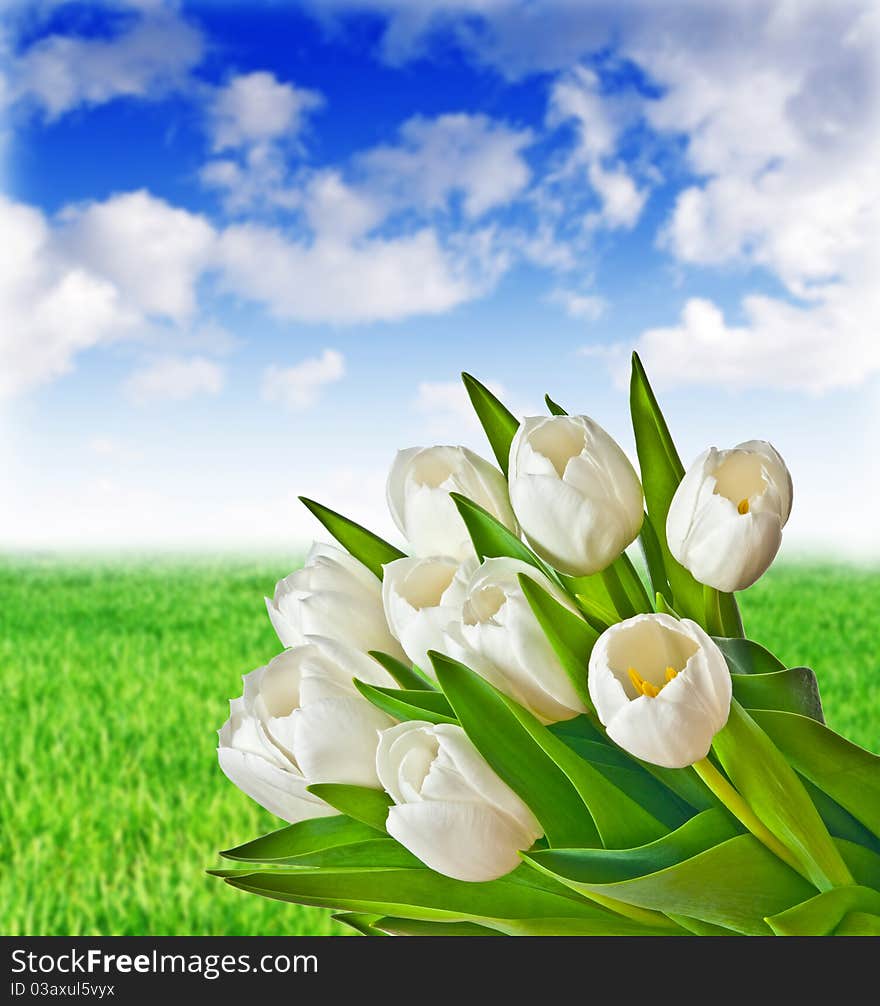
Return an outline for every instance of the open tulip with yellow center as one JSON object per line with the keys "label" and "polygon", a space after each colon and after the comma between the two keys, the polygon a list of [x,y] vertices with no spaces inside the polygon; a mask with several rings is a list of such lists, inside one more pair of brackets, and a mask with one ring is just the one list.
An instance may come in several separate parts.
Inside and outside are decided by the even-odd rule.
{"label": "open tulip with yellow center", "polygon": [[511,444],[509,470],[510,499],[517,518],[532,548],[561,572],[577,576],[593,574],[607,568],[639,534],[643,519],[643,492],[636,471],[618,444],[605,430],[587,416],[525,417]]}
{"label": "open tulip with yellow center", "polygon": [[725,592],[742,590],[754,583],[771,564],[781,544],[783,528],[791,512],[793,491],[790,473],[782,458],[770,444],[763,441],[748,441],[728,450],[708,449],[696,459],[677,488],[668,512],[666,534],[671,553],[700,582]]}
{"label": "open tulip with yellow center", "polygon": [[699,762],[708,754],[714,736],[726,725],[732,700],[731,678],[725,659],[717,645],[696,622],[659,613],[640,614],[609,627],[596,642],[590,658],[588,680],[589,694],[611,740],[639,759],[667,768],[680,768]]}

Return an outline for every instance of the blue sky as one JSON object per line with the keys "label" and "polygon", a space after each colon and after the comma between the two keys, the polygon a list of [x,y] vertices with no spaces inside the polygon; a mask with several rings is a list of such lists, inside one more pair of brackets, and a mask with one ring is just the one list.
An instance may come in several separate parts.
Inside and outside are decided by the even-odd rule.
{"label": "blue sky", "polygon": [[797,492],[785,548],[869,556],[877,555],[878,313],[878,15],[868,2],[673,4],[506,0],[336,0],[242,4],[121,0],[87,3],[7,3],[0,40],[3,175],[0,210],[0,462],[7,477],[0,504],[0,544],[18,548],[296,548],[316,531],[295,495],[308,493],[390,535],[382,488],[394,450],[420,442],[464,443],[486,452],[456,377],[465,368],[497,388],[515,412],[536,412],[544,393],[601,421],[631,451],[624,384],[628,355],[638,347],[660,393],[683,457],[753,438],[771,439],[790,464]]}

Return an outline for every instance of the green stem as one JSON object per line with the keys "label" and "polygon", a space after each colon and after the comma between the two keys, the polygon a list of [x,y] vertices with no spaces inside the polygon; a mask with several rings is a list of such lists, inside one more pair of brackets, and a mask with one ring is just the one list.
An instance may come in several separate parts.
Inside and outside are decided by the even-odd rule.
{"label": "green stem", "polygon": [[706,758],[694,763],[693,767],[699,777],[732,814],[760,841],[772,852],[800,875],[809,880],[801,866],[787,847],[773,835],[754,813],[749,805],[727,779],[708,759]]}
{"label": "green stem", "polygon": [[630,600],[616,567],[616,563],[612,563],[601,572],[601,576],[606,589],[617,612],[622,620],[637,614],[637,610]]}
{"label": "green stem", "polygon": [[653,611],[652,599],[643,581],[628,555],[624,551],[613,564],[632,606],[640,613],[645,613]]}
{"label": "green stem", "polygon": [[742,619],[734,593],[719,593],[718,598],[718,606],[724,637],[743,638],[745,634]]}
{"label": "green stem", "polygon": [[725,635],[719,600],[719,592],[714,588],[704,584],[703,591],[704,623],[706,629],[710,635],[719,636]]}

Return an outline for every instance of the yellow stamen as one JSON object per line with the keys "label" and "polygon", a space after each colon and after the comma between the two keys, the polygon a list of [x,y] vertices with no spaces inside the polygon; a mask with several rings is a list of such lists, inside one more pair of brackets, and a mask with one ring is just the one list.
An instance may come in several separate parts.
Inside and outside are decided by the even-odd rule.
{"label": "yellow stamen", "polygon": [[744,515],[748,513],[750,508],[749,501],[746,497],[739,502],[738,507],[737,507],[739,514]]}
{"label": "yellow stamen", "polygon": [[665,682],[658,687],[645,679],[632,667],[628,668],[627,673],[636,692],[647,697],[652,698],[656,697],[665,685],[673,679],[678,673],[673,667],[667,666],[665,673]]}

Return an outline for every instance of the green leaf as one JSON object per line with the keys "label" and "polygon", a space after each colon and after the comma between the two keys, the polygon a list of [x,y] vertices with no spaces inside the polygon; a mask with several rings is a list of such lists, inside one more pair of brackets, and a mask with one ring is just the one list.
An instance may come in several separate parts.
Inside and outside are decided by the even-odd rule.
{"label": "green leaf", "polygon": [[[672,593],[666,573],[662,549],[656,532],[649,516],[645,514],[639,536],[639,542],[647,566],[649,577],[655,596],[662,596],[667,609],[672,609]],[[658,607],[657,610],[666,610]]]}
{"label": "green leaf", "polygon": [[846,914],[837,928],[834,932],[834,936],[880,936],[880,915],[860,912],[851,912]]}
{"label": "green leaf", "polygon": [[314,851],[285,862],[284,867],[298,869],[321,869],[380,870],[396,868],[420,868],[422,865],[416,857],[401,845],[388,837],[379,837],[374,830],[373,839]]}
{"label": "green leaf", "polygon": [[500,468],[506,477],[508,473],[510,446],[519,426],[518,421],[500,401],[483,384],[467,373],[462,373],[462,379],[471,402],[488,439]]}
{"label": "green leaf", "polygon": [[880,856],[877,852],[863,846],[844,839],[835,838],[834,843],[852,875],[854,882],[858,885],[874,888],[880,892]]}
{"label": "green leaf", "polygon": [[810,668],[799,667],[767,673],[732,675],[734,697],[746,708],[780,710],[806,716],[824,723],[822,707],[815,675]]}
{"label": "green leaf", "polygon": [[299,498],[309,511],[318,519],[337,541],[381,580],[383,575],[382,566],[394,560],[404,557],[404,553],[378,536],[349,519],[316,502],[301,496]]}
{"label": "green leaf", "polygon": [[732,674],[758,674],[771,673],[785,669],[785,665],[767,649],[752,640],[740,638],[730,638],[714,636],[714,640],[721,650]]}
{"label": "green leaf", "polygon": [[396,719],[403,721],[426,721],[432,723],[455,723],[456,721],[446,697],[438,691],[414,690],[402,690],[377,687],[354,678],[354,685],[363,696],[374,705]]}
{"label": "green leaf", "polygon": [[[669,844],[664,851],[668,864],[638,876],[633,874],[640,868],[652,870],[651,862],[658,858],[658,850],[642,852],[639,861],[628,859],[641,850],[634,850],[609,862],[602,862],[603,850],[556,850],[529,853],[527,858],[558,876],[565,876],[571,886],[633,905],[719,926],[749,935],[771,935],[764,918],[796,905],[814,894],[816,889],[772,854],[749,833],[715,842],[715,833],[723,834],[717,817],[707,824],[703,814],[683,825],[679,832],[692,832],[684,837],[674,833],[654,845]],[[721,815],[722,811],[706,811],[705,815]]]}
{"label": "green leaf", "polygon": [[680,621],[680,617],[674,608],[673,609],[662,593],[658,592],[655,597],[655,612],[666,614]]}
{"label": "green leaf", "polygon": [[595,845],[600,841],[596,827],[576,789],[566,774],[529,735],[495,689],[472,672],[452,659],[436,653],[431,655],[442,687],[468,736],[500,777],[525,801],[537,818],[551,844]]}
{"label": "green leaf", "polygon": [[545,397],[545,402],[551,415],[556,416],[562,416],[567,415],[567,411],[559,405],[547,394]]}
{"label": "green leaf", "polygon": [[578,593],[574,596],[577,603],[583,613],[586,620],[599,635],[619,620],[613,608],[607,608],[590,596]]}
{"label": "green leaf", "polygon": [[644,766],[617,747],[584,715],[572,719],[549,725],[547,729],[565,743],[583,759],[598,768],[601,773],[619,789],[632,798],[654,817],[669,828],[678,828],[693,812],[693,808],[660,780],[647,771]]}
{"label": "green leaf", "polygon": [[379,831],[384,834],[388,808],[392,802],[391,798],[382,791],[360,786],[324,783],[307,786],[309,791],[342,813]]}
{"label": "green leaf", "polygon": [[824,725],[806,717],[787,712],[755,710],[753,716],[796,770],[831,797],[871,831],[876,836],[880,836],[880,757],[848,741]]}
{"label": "green leaf", "polygon": [[[551,845],[571,844],[589,846],[596,844],[595,830],[604,845],[618,847],[655,838],[669,830],[665,826],[613,784],[597,769],[577,756],[568,746],[539,722],[536,717],[463,665],[446,657],[434,655],[434,665],[441,685],[469,737],[493,768],[528,804],[544,827]],[[553,807],[543,780],[532,773],[532,765],[566,794],[564,813],[559,819],[557,809]],[[570,842],[571,824],[585,828],[589,819],[590,841]],[[572,788],[581,802],[571,798]]]}
{"label": "green leaf", "polygon": [[433,922],[387,916],[378,918],[376,927],[383,935],[408,936],[498,936],[498,931],[475,923],[465,922]]}
{"label": "green leaf", "polygon": [[880,915],[880,892],[856,885],[824,891],[811,899],[766,919],[775,934],[779,936],[822,936],[831,935],[849,912],[856,911]]}
{"label": "green leaf", "polygon": [[[673,597],[667,598],[682,615],[704,624],[704,587],[671,555],[666,538],[666,521],[670,504],[685,471],[638,355],[633,353],[630,392],[631,414],[648,513],[653,533],[659,548],[663,566]],[[736,610],[736,601],[731,598],[720,605],[722,611],[727,613],[726,626],[732,633],[740,623],[738,614],[734,625],[730,614]],[[655,592],[663,593],[662,584],[655,587]]]}
{"label": "green leaf", "polygon": [[350,843],[376,839],[376,833],[373,828],[343,815],[306,820],[286,827],[234,848],[220,853],[224,858],[247,862],[280,863],[307,854]]}
{"label": "green leaf", "polygon": [[480,559],[504,556],[515,558],[527,563],[538,569],[554,582],[560,583],[557,573],[539,558],[514,534],[493,516],[469,498],[456,492],[450,494],[467,528],[476,552]]}
{"label": "green leaf", "polygon": [[734,698],[726,726],[714,738],[713,749],[731,781],[759,819],[790,851],[806,876],[821,890],[841,884],[851,883],[851,877],[816,809],[794,770],[770,738]]}
{"label": "green leaf", "polygon": [[395,679],[402,688],[414,690],[436,690],[434,685],[423,672],[407,665],[393,656],[381,651],[373,650],[368,653]]}
{"label": "green leaf", "polygon": [[374,923],[382,917],[374,914],[356,913],[351,912],[347,913],[333,913],[332,919],[350,927],[360,934],[367,936],[376,936],[383,937],[388,934],[376,928]]}
{"label": "green leaf", "polygon": [[880,837],[875,835],[839,803],[805,777],[800,776],[801,780],[818,811],[826,827],[833,838],[840,839],[866,847],[876,853],[880,853]]}
{"label": "green leaf", "polygon": [[578,695],[588,708],[592,708],[587,686],[587,668],[592,647],[599,636],[596,630],[574,611],[562,604],[531,577],[520,573],[517,579],[527,601]]}
{"label": "green leaf", "polygon": [[356,871],[341,869],[268,873],[244,872],[224,877],[230,885],[275,899],[329,908],[438,922],[563,918],[593,920],[597,926],[611,928],[618,922],[618,916],[584,899],[552,879],[541,877],[524,865],[506,876],[491,882],[463,882],[440,875],[426,868]]}

